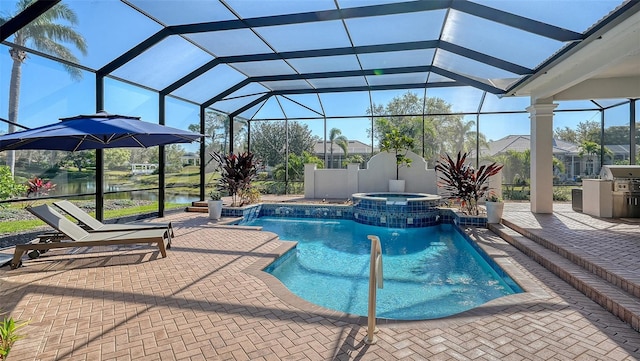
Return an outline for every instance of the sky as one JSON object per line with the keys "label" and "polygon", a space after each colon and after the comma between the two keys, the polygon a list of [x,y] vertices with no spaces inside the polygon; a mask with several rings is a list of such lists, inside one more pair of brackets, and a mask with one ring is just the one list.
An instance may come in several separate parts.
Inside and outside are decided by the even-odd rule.
{"label": "sky", "polygon": [[[82,80],[74,82],[60,65],[32,54],[22,67],[23,71],[19,113],[19,122],[33,127],[51,123],[60,118],[95,112],[95,76],[90,72],[85,72]],[[160,29],[158,25],[134,11],[121,12],[121,7],[126,6],[116,1],[86,1],[71,2],[80,20],[78,31],[84,35],[89,45],[88,54],[81,62],[92,68],[97,69]],[[289,118],[319,116],[312,111],[298,105],[294,101],[308,104],[314,111],[333,116],[363,116],[369,106],[369,97],[367,93],[320,94],[321,104],[315,95],[290,96],[292,100],[271,98],[259,111],[255,118],[283,118],[283,111]],[[158,118],[158,96],[150,91],[108,79],[105,83],[105,110],[111,113],[141,116],[143,120],[155,122]],[[500,115],[483,115],[480,119],[480,130],[489,139],[495,140],[511,134],[530,134],[528,113]],[[441,98],[451,104],[454,112],[476,112],[482,93],[476,89],[465,87],[428,89],[427,96]],[[199,110],[195,105],[167,98],[166,125],[182,128],[199,121]],[[328,119],[326,129],[327,133],[333,127],[339,128],[346,137],[369,143],[366,130],[371,127],[370,119],[364,117],[351,119]],[[7,46],[0,45],[0,117],[8,118],[8,93],[11,64]],[[521,111],[529,105],[529,98],[500,98],[488,93],[482,111]],[[598,111],[565,113],[558,111],[554,120],[554,128],[575,127],[580,121],[601,119]],[[158,49],[144,55],[149,57],[166,56],[164,72],[171,72],[182,61],[205,61],[197,54],[188,57],[180,51],[180,42],[176,40],[171,58]],[[162,86],[162,79],[150,79],[159,69],[145,69],[145,61],[134,61],[113,73],[120,76],[140,77]],[[607,111],[607,125],[628,124],[628,106]],[[387,104],[393,97],[401,95],[404,91],[382,91],[372,93],[372,101],[376,104]],[[312,130],[315,135],[321,136],[325,131],[323,121],[304,121]],[[15,8],[15,0],[0,0],[0,11],[4,16]],[[587,102],[568,102],[560,105],[557,110],[573,108],[595,107]],[[591,1],[590,6],[611,6],[611,1]],[[210,78],[191,91],[207,86]],[[234,84],[238,79],[225,79],[221,81]],[[476,121],[476,116],[466,116],[466,120]],[[133,28],[113,24],[135,24]],[[6,131],[6,125],[0,125],[0,132]],[[542,16],[552,16],[543,11],[539,11]],[[421,97],[424,90],[416,90]],[[537,11],[534,6],[527,11]]]}

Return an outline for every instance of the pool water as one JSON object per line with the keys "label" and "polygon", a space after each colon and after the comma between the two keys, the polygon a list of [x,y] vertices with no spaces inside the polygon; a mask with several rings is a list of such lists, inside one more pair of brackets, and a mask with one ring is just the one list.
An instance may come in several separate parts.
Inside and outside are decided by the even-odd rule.
{"label": "pool water", "polygon": [[262,217],[242,225],[262,226],[263,230],[277,233],[282,240],[298,241],[297,247],[281,257],[265,269],[279,279],[291,292],[308,301],[330,309],[363,316],[367,316],[369,266],[371,241],[367,239],[367,235],[376,235],[382,240],[384,288],[377,290],[377,317],[400,320],[434,319],[453,315],[476,307],[496,298],[520,292],[516,284],[497,268],[492,267],[470,242],[451,225],[404,229],[380,227],[360,224],[350,220],[327,220],[299,218]]}

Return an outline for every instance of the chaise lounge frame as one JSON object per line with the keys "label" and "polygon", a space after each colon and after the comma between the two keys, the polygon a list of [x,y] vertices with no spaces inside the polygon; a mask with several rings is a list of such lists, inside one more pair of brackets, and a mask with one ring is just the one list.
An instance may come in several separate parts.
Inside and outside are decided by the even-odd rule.
{"label": "chaise lounge frame", "polygon": [[129,230],[146,229],[168,228],[172,237],[174,237],[174,231],[171,222],[167,223],[138,223],[116,224],[105,224],[96,219],[68,200],[60,200],[52,203],[57,207],[85,226],[88,232],[101,231]]}
{"label": "chaise lounge frame", "polygon": [[115,245],[149,243],[157,243],[160,252],[163,258],[167,257],[166,250],[171,248],[171,233],[168,227],[162,228],[140,229],[119,230],[89,233],[63,216],[49,205],[44,204],[39,206],[27,207],[28,211],[65,236],[69,240],[62,240],[46,243],[31,243],[16,245],[14,255],[10,265],[12,269],[16,269],[22,265],[22,256],[30,250],[34,250],[45,251],[50,249]]}

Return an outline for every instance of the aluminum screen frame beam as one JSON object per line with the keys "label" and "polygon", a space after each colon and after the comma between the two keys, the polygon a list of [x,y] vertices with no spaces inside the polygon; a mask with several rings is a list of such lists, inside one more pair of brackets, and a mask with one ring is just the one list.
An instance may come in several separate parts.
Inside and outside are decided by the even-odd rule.
{"label": "aluminum screen frame beam", "polygon": [[[423,66],[396,68],[359,70],[336,72],[314,73],[298,74],[276,75],[256,77],[250,77],[225,90],[219,94],[203,103],[203,106],[208,107],[223,99],[227,96],[247,85],[253,82],[261,82],[314,79],[334,78],[360,76],[371,76],[376,75],[375,71],[382,71],[383,74],[393,74],[416,73],[432,72],[454,80],[454,82],[426,83],[426,88],[433,87],[460,86],[467,85],[495,94],[500,95],[504,93],[504,90],[453,72],[433,66]],[[371,86],[362,86],[346,87],[347,91],[356,91],[352,89],[359,91],[392,90],[398,90],[396,83],[387,85]],[[300,89],[295,94],[312,93],[316,93],[318,89]],[[268,94],[277,95],[281,91],[273,90]],[[419,83],[421,88],[425,86],[425,83]],[[324,88],[327,89],[338,89],[336,88]]]}
{"label": "aluminum screen frame beam", "polygon": [[21,12],[0,26],[0,43],[31,22],[60,2],[62,0],[37,0]]}
{"label": "aluminum screen frame beam", "polygon": [[298,51],[275,53],[267,53],[238,56],[219,57],[207,63],[161,90],[160,93],[169,94],[211,69],[220,64],[226,64],[261,61],[293,59],[330,56],[366,54],[412,50],[435,49],[439,48],[464,57],[519,75],[529,75],[533,73],[533,70],[504,60],[444,41],[434,40],[428,41],[423,41],[389,44],[385,44],[355,47],[348,47],[302,51]]}

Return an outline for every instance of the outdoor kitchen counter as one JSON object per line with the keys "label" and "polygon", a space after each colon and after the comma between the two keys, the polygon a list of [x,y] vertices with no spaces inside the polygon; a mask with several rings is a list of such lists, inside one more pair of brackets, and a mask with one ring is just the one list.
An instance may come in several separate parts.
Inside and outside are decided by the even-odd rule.
{"label": "outdoor kitchen counter", "polygon": [[583,212],[590,215],[598,217],[611,218],[613,214],[612,180],[592,179],[583,179],[583,197],[582,202]]}

